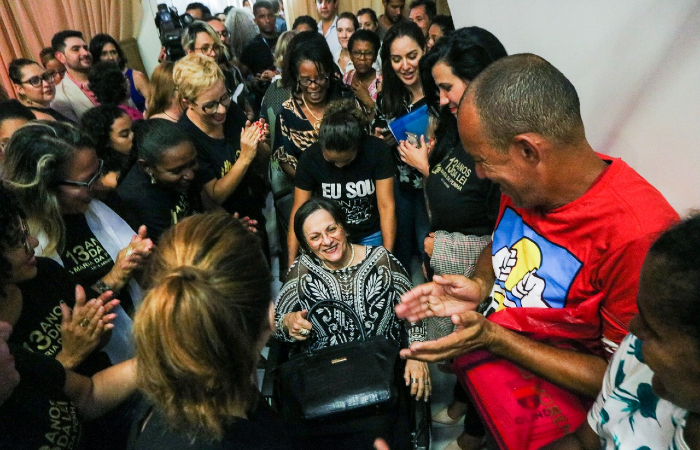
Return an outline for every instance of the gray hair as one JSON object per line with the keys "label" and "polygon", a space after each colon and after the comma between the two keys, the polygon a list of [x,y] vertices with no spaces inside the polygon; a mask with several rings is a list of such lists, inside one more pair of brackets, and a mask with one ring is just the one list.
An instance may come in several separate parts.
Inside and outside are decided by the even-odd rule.
{"label": "gray hair", "polygon": [[246,8],[237,8],[233,7],[229,12],[224,23],[230,35],[230,49],[232,58],[236,60],[240,60],[243,50],[249,41],[253,39],[259,32],[259,28],[254,22],[254,16],[250,9]]}
{"label": "gray hair", "polygon": [[537,133],[559,144],[569,144],[584,138],[584,128],[580,112],[580,102],[574,86],[559,70],[542,58],[533,54],[519,54],[499,59],[482,71],[473,81],[467,91],[467,95],[473,94],[483,131],[492,146],[499,151],[507,149],[513,138],[520,134],[532,132]]}

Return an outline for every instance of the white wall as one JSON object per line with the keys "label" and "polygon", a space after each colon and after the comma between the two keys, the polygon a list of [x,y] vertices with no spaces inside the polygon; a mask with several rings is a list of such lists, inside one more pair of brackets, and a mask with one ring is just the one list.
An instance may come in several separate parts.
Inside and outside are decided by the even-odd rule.
{"label": "white wall", "polygon": [[681,214],[692,208],[700,208],[700,61],[700,3],[695,0],[567,0],[531,0],[524,2],[501,0],[448,0],[456,27],[477,25],[490,31],[501,40],[509,53],[531,52],[544,57],[564,73],[576,87],[581,100],[583,118],[589,140],[597,151],[622,158],[659,189]]}

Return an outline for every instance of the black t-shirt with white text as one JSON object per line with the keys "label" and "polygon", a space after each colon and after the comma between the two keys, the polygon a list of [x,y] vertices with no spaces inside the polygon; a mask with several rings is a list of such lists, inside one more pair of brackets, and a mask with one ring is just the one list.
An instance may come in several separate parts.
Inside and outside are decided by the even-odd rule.
{"label": "black t-shirt with white text", "polygon": [[[94,285],[97,281],[105,276],[112,269],[114,262],[90,228],[84,213],[63,215],[66,231],[66,246],[59,256],[66,270],[76,278],[77,282],[87,289]],[[133,302],[126,287],[119,292],[117,296],[123,309],[131,316],[133,315]]]}
{"label": "black t-shirt with white text", "polygon": [[0,434],[0,449],[25,450],[50,449],[72,450],[78,449],[82,428],[75,406],[63,392],[66,376],[63,366],[56,360],[27,350],[11,344],[10,350],[15,359],[15,366],[20,375],[20,382],[11,395],[0,407],[0,422],[2,430]]}
{"label": "black t-shirt with white text", "polygon": [[313,195],[335,200],[340,204],[346,215],[349,233],[354,241],[380,231],[380,220],[376,192],[376,181],[394,177],[395,168],[390,149],[379,139],[373,136],[366,136],[353,162],[340,168],[324,159],[320,146],[317,142],[307,149],[300,157],[295,177],[295,187],[307,191],[311,191]]}
{"label": "black t-shirt with white text", "polygon": [[430,173],[425,185],[431,216],[431,231],[439,230],[479,236],[492,234],[499,210],[500,196],[500,187],[487,179],[481,179],[477,177],[473,157],[464,150],[458,142],[445,158],[430,169]]}
{"label": "black t-shirt with white text", "polygon": [[[72,308],[75,302],[75,278],[56,262],[48,258],[37,257],[37,276],[31,280],[18,283],[23,299],[22,310],[19,318],[13,326],[13,331],[8,342],[19,345],[28,350],[54,358],[62,349],[61,327],[62,315],[60,304],[65,303]],[[74,369],[78,373],[89,376],[110,366],[111,362],[107,354],[99,350],[95,350],[87,357],[85,361]]]}

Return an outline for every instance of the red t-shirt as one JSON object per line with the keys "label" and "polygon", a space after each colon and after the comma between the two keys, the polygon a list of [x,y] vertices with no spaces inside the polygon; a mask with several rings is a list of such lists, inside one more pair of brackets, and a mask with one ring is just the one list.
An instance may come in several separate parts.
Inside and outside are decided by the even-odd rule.
{"label": "red t-shirt", "polygon": [[637,311],[636,299],[640,271],[648,249],[661,232],[680,218],[660,193],[622,160],[599,154],[610,165],[583,196],[557,209],[546,212],[515,207],[508,196],[502,195],[499,217],[493,240],[492,259],[496,279],[491,303],[485,313],[489,319],[515,331],[523,332],[552,341],[573,340],[600,354],[602,345],[609,357],[628,332],[627,326]]}

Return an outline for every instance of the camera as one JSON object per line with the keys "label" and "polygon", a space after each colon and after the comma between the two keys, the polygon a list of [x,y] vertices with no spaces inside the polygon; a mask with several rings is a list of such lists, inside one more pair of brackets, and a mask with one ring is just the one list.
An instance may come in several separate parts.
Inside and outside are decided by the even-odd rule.
{"label": "camera", "polygon": [[171,61],[175,61],[183,57],[185,53],[181,43],[181,38],[185,28],[194,21],[193,17],[189,14],[178,15],[177,9],[173,7],[168,7],[165,3],[157,4],[157,11],[155,19],[155,24],[159,31],[160,42],[165,49],[166,60]]}

